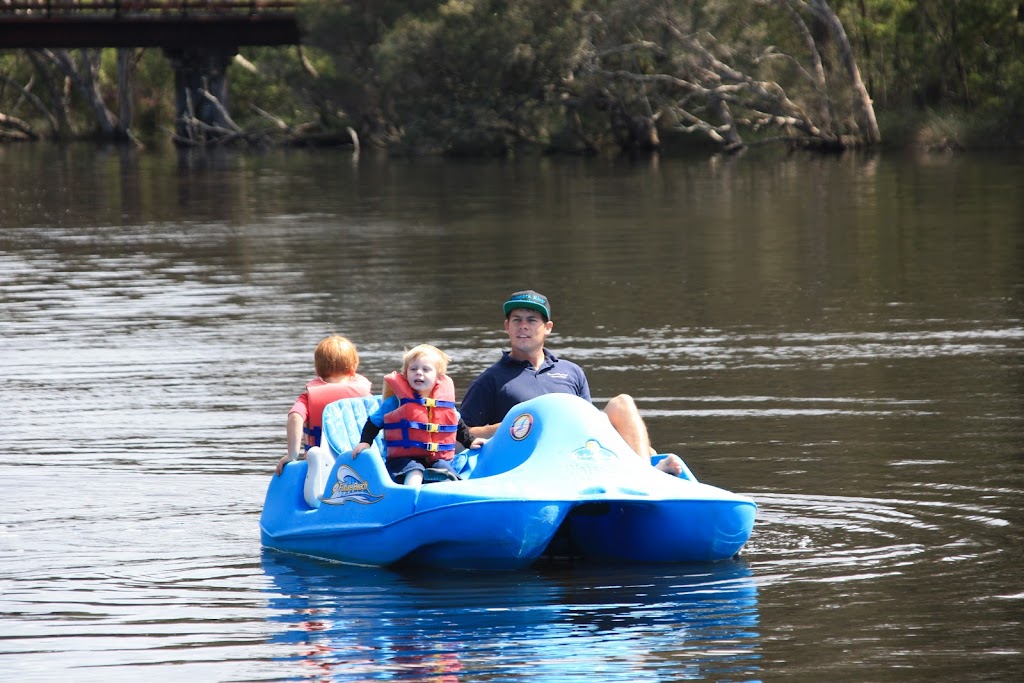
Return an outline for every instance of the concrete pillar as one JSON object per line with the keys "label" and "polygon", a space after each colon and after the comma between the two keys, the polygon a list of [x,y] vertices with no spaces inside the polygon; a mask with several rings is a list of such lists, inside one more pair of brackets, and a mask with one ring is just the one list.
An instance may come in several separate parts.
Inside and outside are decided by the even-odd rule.
{"label": "concrete pillar", "polygon": [[[188,140],[203,140],[210,137],[209,132],[188,124],[193,117],[202,123],[223,128],[230,128],[230,122],[224,117],[228,106],[227,70],[238,48],[174,48],[164,50],[170,61],[175,75],[176,120],[175,129],[179,137]],[[223,111],[201,94],[199,90],[206,90],[219,101]]]}

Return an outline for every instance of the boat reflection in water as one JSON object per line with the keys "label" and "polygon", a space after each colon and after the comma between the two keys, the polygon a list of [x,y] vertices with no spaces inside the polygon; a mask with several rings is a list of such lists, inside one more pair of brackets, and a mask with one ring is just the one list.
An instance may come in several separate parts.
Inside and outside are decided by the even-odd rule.
{"label": "boat reflection in water", "polygon": [[290,676],[327,680],[400,680],[455,681],[468,676],[517,681],[574,680],[597,676],[601,681],[754,680],[760,678],[757,590],[748,566],[741,559],[712,565],[673,565],[610,567],[540,565],[520,573],[406,571],[348,566],[264,549],[261,563],[268,578],[271,644],[281,647],[275,669],[294,661]]}

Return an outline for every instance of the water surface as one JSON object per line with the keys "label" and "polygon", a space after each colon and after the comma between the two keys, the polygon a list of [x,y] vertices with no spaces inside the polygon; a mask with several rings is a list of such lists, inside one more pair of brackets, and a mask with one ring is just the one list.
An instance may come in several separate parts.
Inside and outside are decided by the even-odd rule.
{"label": "water surface", "polygon": [[[689,160],[536,160],[466,163],[374,159],[333,152],[168,154],[20,144],[0,151],[0,422],[0,678],[7,680],[196,680],[652,681],[687,680],[1013,681],[1024,677],[1021,506],[1024,480],[1024,162],[1009,157],[744,157]],[[269,475],[284,449],[284,414],[312,372],[312,348],[328,332],[347,333],[360,347],[363,371],[376,385],[413,343],[430,342],[449,350],[457,393],[505,347],[499,304],[509,292],[529,286],[550,295],[556,325],[550,348],[586,367],[597,404],[622,391],[635,395],[657,448],[682,454],[697,478],[756,498],[759,519],[742,559],[716,566],[544,568],[518,574],[422,575],[331,565],[261,550],[257,523]]]}

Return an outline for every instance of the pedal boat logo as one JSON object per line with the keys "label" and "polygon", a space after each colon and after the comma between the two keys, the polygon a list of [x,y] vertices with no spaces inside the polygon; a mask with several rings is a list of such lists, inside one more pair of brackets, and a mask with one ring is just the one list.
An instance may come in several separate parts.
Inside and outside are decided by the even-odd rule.
{"label": "pedal boat logo", "polygon": [[593,480],[602,471],[606,469],[608,462],[619,461],[619,456],[593,439],[588,439],[585,444],[571,453],[571,458],[566,465],[572,477],[581,482]]}
{"label": "pedal boat logo", "polygon": [[531,413],[523,413],[515,418],[509,430],[510,435],[515,441],[520,441],[526,438],[532,430],[534,419]]}
{"label": "pedal boat logo", "polygon": [[362,504],[372,504],[381,500],[385,496],[371,493],[368,482],[364,479],[349,466],[344,464],[339,466],[337,473],[337,482],[333,485],[330,496],[321,498],[322,502],[332,505],[341,505],[347,502],[352,502]]}
{"label": "pedal boat logo", "polygon": [[594,462],[610,460],[618,460],[617,454],[601,445],[599,442],[593,439],[589,439],[584,445],[571,454],[578,460],[583,461]]}

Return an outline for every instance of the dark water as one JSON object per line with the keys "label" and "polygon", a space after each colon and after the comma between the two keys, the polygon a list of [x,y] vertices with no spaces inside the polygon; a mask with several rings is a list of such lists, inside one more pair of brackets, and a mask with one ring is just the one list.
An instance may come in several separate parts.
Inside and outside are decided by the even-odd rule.
{"label": "dark water", "polygon": [[[184,155],[36,146],[0,147],[0,644],[0,680],[675,681],[1016,681],[1024,678],[1024,533],[1024,160],[1018,156],[757,158],[644,161],[592,160],[467,163],[358,159],[336,152]],[[548,293],[555,309],[552,348],[586,367],[597,403],[625,390],[637,398],[657,448],[682,454],[697,478],[756,498],[759,520],[742,560],[715,566],[550,569],[507,575],[426,575],[333,566],[261,551],[257,522],[268,477],[284,446],[285,413],[311,372],[312,347],[328,332],[347,333],[360,347],[363,373],[378,382],[413,342],[432,342],[450,351],[458,392],[504,348],[500,308],[504,295],[527,286]]]}

